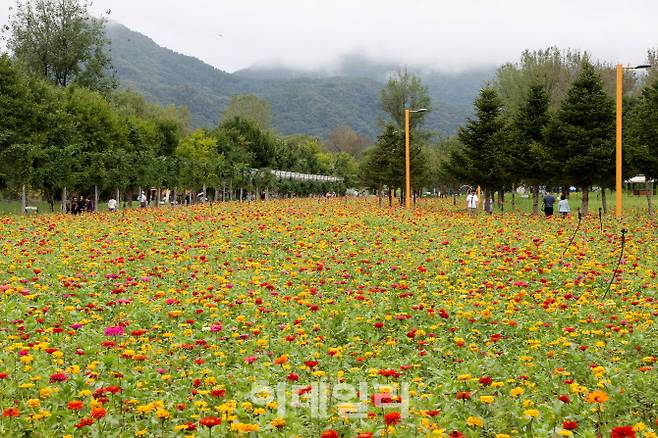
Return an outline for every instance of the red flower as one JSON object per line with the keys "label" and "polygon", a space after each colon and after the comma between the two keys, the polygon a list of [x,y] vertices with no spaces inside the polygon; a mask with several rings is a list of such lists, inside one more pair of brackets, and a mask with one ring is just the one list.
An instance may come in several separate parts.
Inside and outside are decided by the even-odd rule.
{"label": "red flower", "polygon": [[103,418],[106,414],[106,410],[104,408],[100,407],[93,407],[91,411],[91,417],[95,419],[99,419]]}
{"label": "red flower", "polygon": [[357,435],[357,438],[373,438],[373,434],[370,432],[362,432]]}
{"label": "red flower", "polygon": [[564,394],[563,394],[558,397],[558,399],[563,402],[567,404],[571,402],[571,401],[568,395]]}
{"label": "red flower", "polygon": [[296,373],[292,372],[287,376],[287,378],[288,380],[293,381],[298,381],[299,377]]}
{"label": "red flower", "polygon": [[320,363],[316,361],[306,361],[303,363],[311,369],[315,367]]}
{"label": "red flower", "polygon": [[401,416],[400,412],[391,412],[384,415],[384,419],[385,423],[387,426],[394,425],[398,424],[400,422]]}
{"label": "red flower", "polygon": [[636,436],[635,432],[632,427],[633,426],[617,426],[619,427],[614,427],[611,432],[611,438],[636,438]]}
{"label": "red flower", "polygon": [[383,328],[384,324],[383,322],[375,322],[374,325],[375,328]]}
{"label": "red flower", "polygon": [[4,372],[0,372],[0,380],[5,379],[8,377],[8,374]]}
{"label": "red flower", "polygon": [[578,424],[576,421],[564,421],[562,427],[567,430],[573,430],[577,428]]}
{"label": "red flower", "polygon": [[459,400],[469,400],[471,397],[471,393],[468,391],[458,391],[456,394],[456,399]]}
{"label": "red flower", "polygon": [[10,407],[10,408],[5,409],[2,414],[3,417],[10,417],[8,418],[14,417],[18,417],[20,414],[18,409],[14,407]]}
{"label": "red flower", "polygon": [[321,438],[340,438],[339,434],[334,430],[332,429],[328,430],[326,430],[321,433]]}
{"label": "red flower", "polygon": [[50,376],[50,382],[52,383],[59,382],[63,382],[67,380],[67,377],[65,373],[55,373]]}
{"label": "red flower", "polygon": [[461,432],[454,430],[447,435],[451,438],[465,438],[463,434]]}
{"label": "red flower", "polygon": [[94,422],[95,421],[91,418],[82,418],[79,423],[75,424],[74,427],[78,429],[80,429],[83,427],[87,426],[91,426]]}
{"label": "red flower", "polygon": [[483,376],[485,377],[480,378],[479,381],[480,384],[486,386],[491,384],[492,382],[492,378],[488,376]]}
{"label": "red flower", "polygon": [[81,410],[83,407],[83,402],[78,400],[73,400],[75,401],[69,401],[67,405],[68,409],[78,411],[76,410]]}
{"label": "red flower", "polygon": [[200,419],[199,423],[204,426],[211,428],[215,426],[217,426],[221,424],[221,419],[217,417],[205,417]]}

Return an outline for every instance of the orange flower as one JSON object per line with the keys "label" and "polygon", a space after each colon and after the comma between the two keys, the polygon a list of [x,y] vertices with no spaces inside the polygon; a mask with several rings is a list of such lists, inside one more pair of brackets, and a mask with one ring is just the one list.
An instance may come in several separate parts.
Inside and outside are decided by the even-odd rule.
{"label": "orange flower", "polygon": [[607,401],[609,397],[608,397],[607,393],[601,390],[595,390],[588,394],[587,398],[587,402],[592,403],[603,403]]}
{"label": "orange flower", "polygon": [[2,416],[5,417],[18,417],[19,415],[20,414],[18,409],[14,407],[11,407],[4,410]]}
{"label": "orange flower", "polygon": [[83,402],[78,400],[73,400],[75,401],[69,401],[67,405],[68,409],[77,411],[78,410],[82,409],[83,406]]}
{"label": "orange flower", "polygon": [[95,419],[99,419],[103,418],[106,414],[106,410],[104,408],[100,407],[93,407],[91,411],[91,417]]}

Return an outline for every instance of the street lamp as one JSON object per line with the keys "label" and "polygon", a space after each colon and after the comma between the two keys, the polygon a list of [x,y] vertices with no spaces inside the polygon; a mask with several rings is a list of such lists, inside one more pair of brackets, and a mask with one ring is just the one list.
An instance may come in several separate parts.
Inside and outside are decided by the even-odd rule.
{"label": "street lamp", "polygon": [[651,68],[653,66],[648,64],[633,66],[624,66],[617,63],[616,74],[616,152],[616,200],[615,213],[617,217],[622,217],[622,105],[623,95],[622,91],[623,69],[631,70]]}
{"label": "street lamp", "polygon": [[406,179],[405,202],[405,208],[409,209],[411,207],[410,192],[411,188],[410,181],[410,144],[409,123],[410,113],[418,113],[427,112],[429,109],[421,108],[417,110],[405,109],[405,171]]}

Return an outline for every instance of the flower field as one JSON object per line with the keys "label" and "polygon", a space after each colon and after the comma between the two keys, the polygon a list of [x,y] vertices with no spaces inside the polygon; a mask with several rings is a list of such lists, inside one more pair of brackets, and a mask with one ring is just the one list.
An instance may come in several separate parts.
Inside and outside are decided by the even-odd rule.
{"label": "flower field", "polygon": [[621,224],[608,217],[601,232],[597,218],[587,218],[569,246],[578,219],[545,218],[516,214],[471,216],[452,207],[451,200],[430,200],[412,212],[377,207],[372,201],[333,199],[214,204],[187,208],[154,209],[85,216],[0,217],[0,411],[0,436],[64,437],[164,436],[363,437],[655,437],[658,430],[658,257],[656,224],[640,217],[629,220],[625,254],[609,293],[605,294],[621,249]]}

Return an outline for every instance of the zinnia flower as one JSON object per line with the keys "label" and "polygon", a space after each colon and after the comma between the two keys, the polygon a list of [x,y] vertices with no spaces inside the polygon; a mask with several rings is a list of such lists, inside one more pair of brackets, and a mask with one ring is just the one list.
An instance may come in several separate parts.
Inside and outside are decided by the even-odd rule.
{"label": "zinnia flower", "polygon": [[635,432],[632,427],[633,426],[617,426],[619,427],[614,427],[611,432],[611,438],[636,438],[636,436]]}
{"label": "zinnia flower", "polygon": [[217,417],[211,417],[205,417],[200,419],[199,422],[202,425],[211,428],[215,426],[217,426],[221,424],[221,419]]}
{"label": "zinnia flower", "polygon": [[386,425],[389,426],[398,424],[400,422],[401,416],[400,412],[391,412],[384,415],[384,420]]}
{"label": "zinnia flower", "polygon": [[606,402],[609,398],[606,392],[600,390],[596,390],[587,395],[587,401],[590,403],[598,403],[600,404]]}
{"label": "zinnia flower", "polygon": [[105,336],[116,336],[123,335],[124,333],[124,328],[121,326],[112,326],[110,327],[106,327],[104,331]]}
{"label": "zinnia flower", "polygon": [[335,430],[331,429],[330,430],[326,430],[321,433],[321,438],[340,438],[338,433]]}

